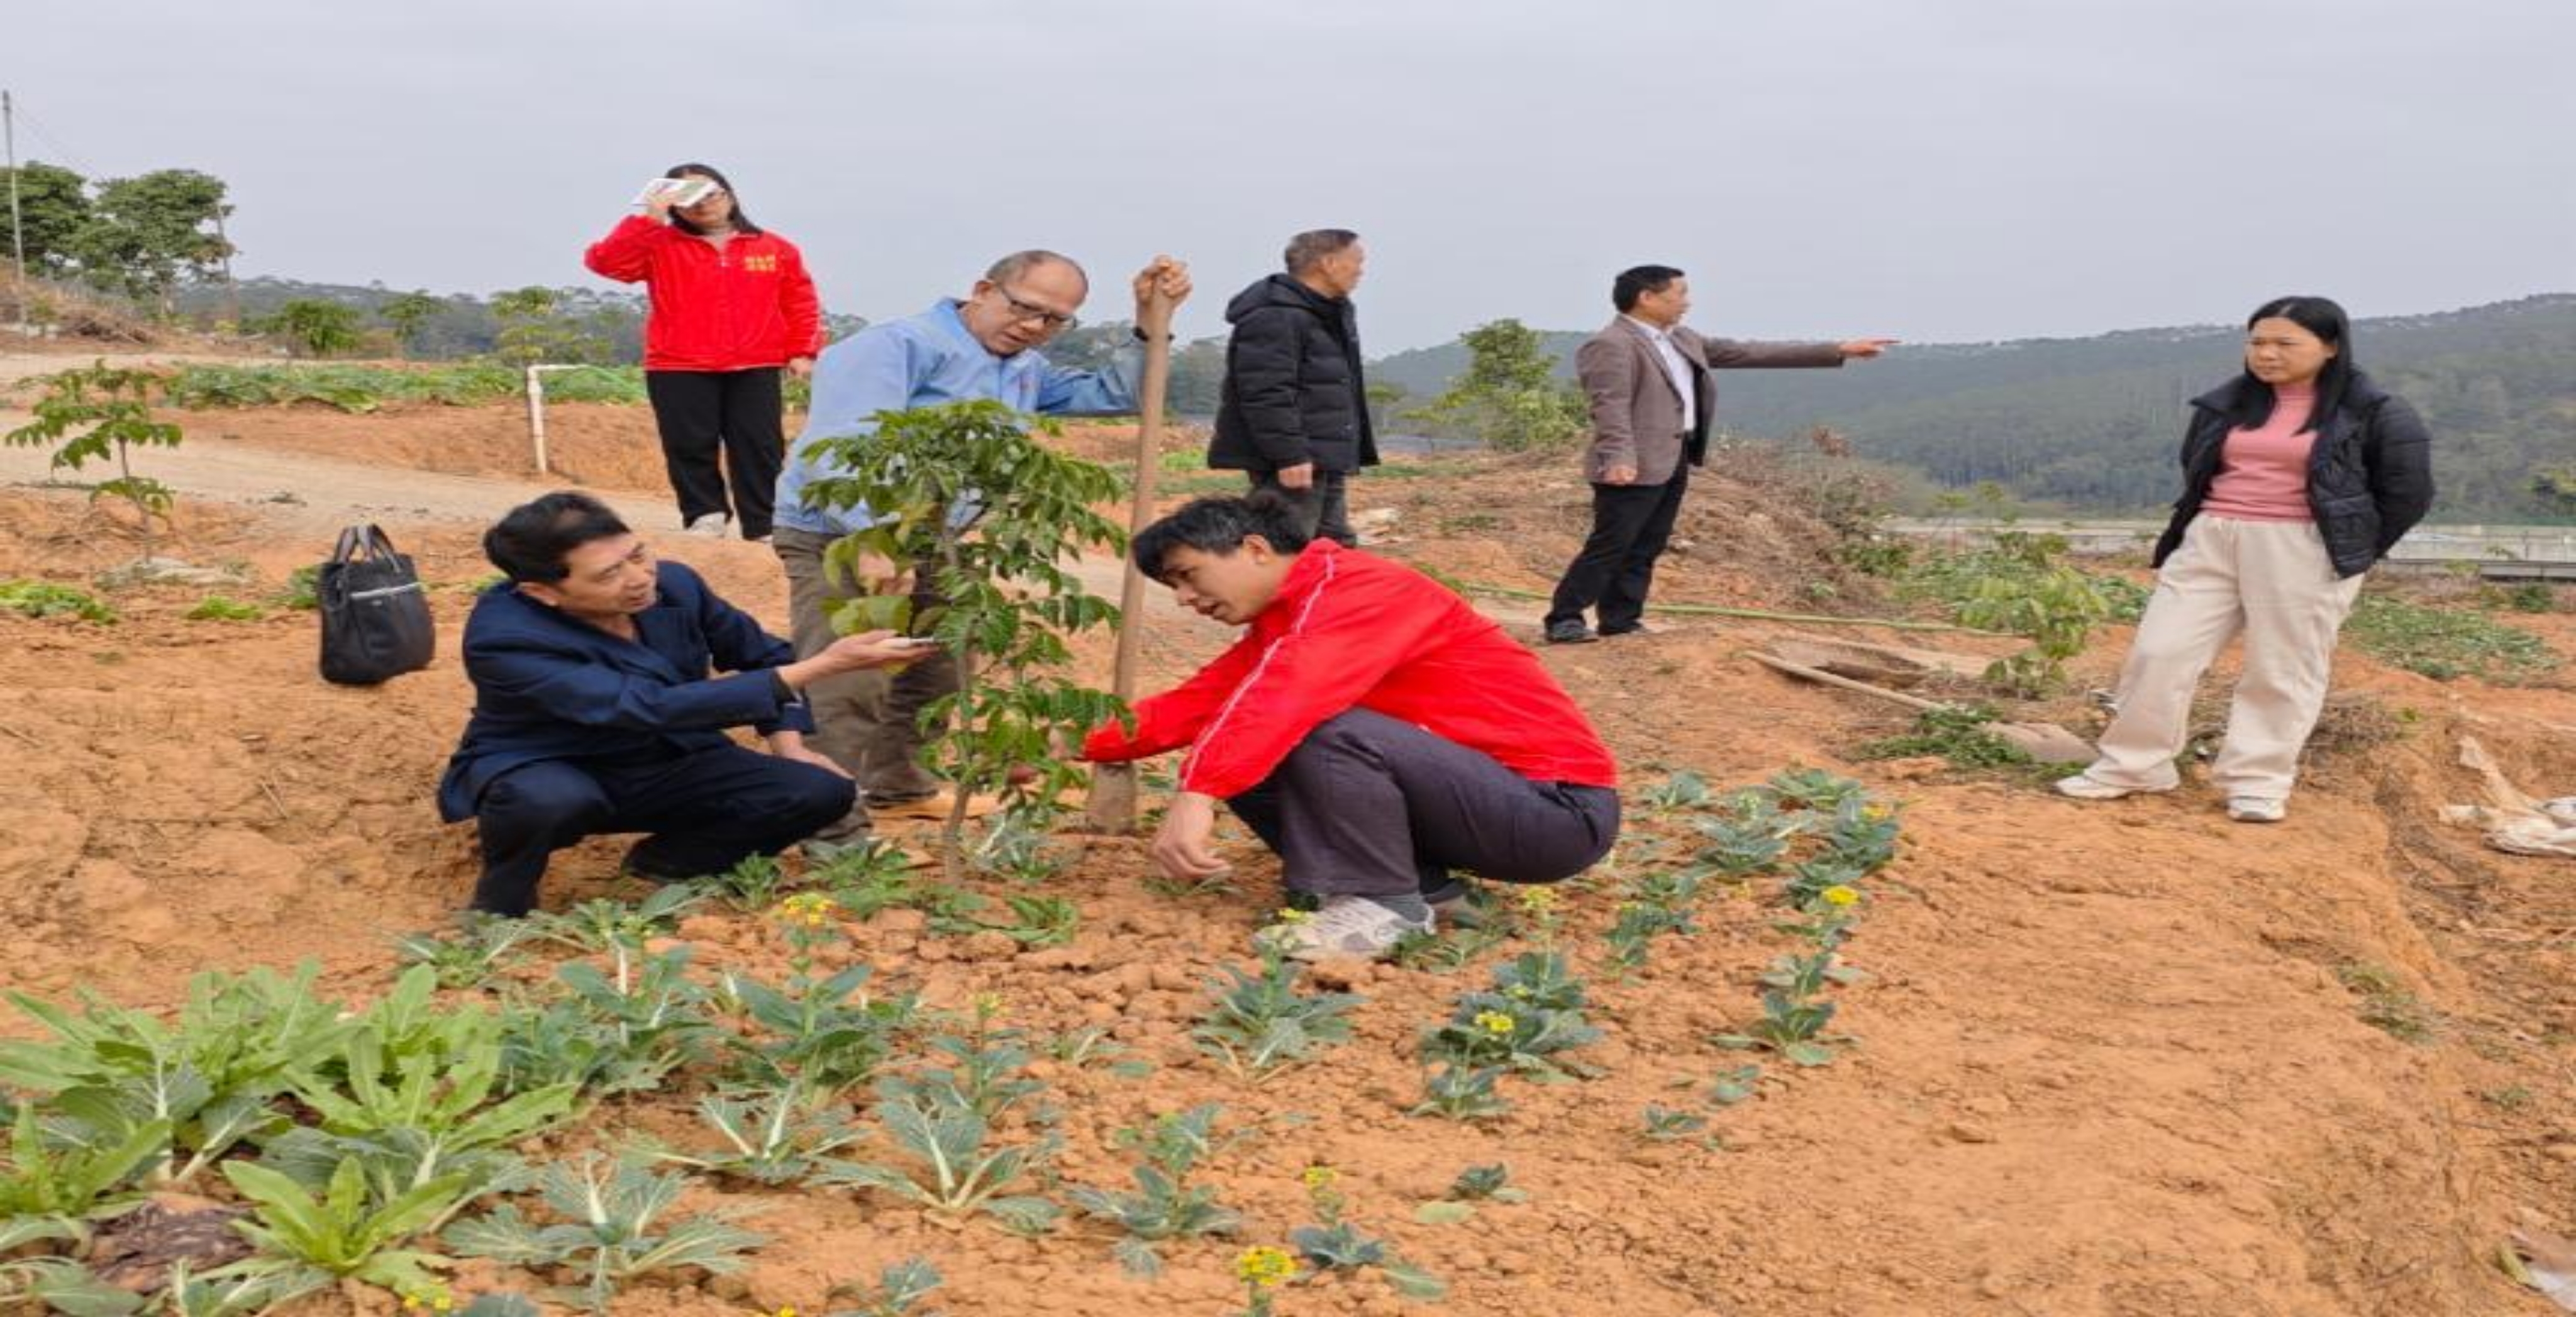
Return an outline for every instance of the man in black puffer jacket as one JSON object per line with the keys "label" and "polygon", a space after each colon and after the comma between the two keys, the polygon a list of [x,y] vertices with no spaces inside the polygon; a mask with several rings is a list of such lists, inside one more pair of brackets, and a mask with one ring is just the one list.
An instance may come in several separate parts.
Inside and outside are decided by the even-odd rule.
{"label": "man in black puffer jacket", "polygon": [[1379,463],[1366,397],[1355,310],[1348,296],[1360,282],[1366,254],[1355,232],[1327,228],[1295,235],[1285,250],[1286,273],[1267,276],[1231,300],[1225,315],[1232,326],[1220,409],[1208,460],[1212,468],[1246,471],[1253,486],[1285,488],[1302,501],[1313,534],[1356,548],[1357,538],[1348,521],[1346,483],[1351,471]]}

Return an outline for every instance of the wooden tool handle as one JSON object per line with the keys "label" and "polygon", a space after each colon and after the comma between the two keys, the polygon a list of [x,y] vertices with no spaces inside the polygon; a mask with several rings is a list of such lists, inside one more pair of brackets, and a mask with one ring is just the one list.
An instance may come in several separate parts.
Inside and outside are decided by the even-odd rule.
{"label": "wooden tool handle", "polygon": [[1775,669],[1801,678],[1871,696],[1918,710],[1929,710],[1944,707],[1938,702],[1889,690],[1765,654],[1757,652],[1750,655],[1758,662]]}

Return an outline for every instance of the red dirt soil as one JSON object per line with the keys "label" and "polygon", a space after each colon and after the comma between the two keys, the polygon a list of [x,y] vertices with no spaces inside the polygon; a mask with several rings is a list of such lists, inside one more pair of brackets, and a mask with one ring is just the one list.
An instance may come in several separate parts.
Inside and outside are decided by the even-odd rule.
{"label": "red dirt soil", "polygon": [[[1872,976],[1838,995],[1856,1047],[1829,1069],[1772,1067],[1756,1100],[1711,1113],[1711,1143],[1643,1141],[1645,1105],[1685,1107],[1740,1056],[1708,1045],[1758,1012],[1754,978],[1787,945],[1749,894],[1710,898],[1696,939],[1664,941],[1633,981],[1599,972],[1611,874],[1574,893],[1563,942],[1593,985],[1602,1079],[1550,1087],[1511,1081],[1512,1114],[1485,1127],[1401,1115],[1420,1095],[1415,1039],[1487,971],[1359,970],[1358,1040],[1258,1087],[1226,1075],[1187,1043],[1206,982],[1271,905],[1275,866],[1237,834],[1241,892],[1166,899],[1146,890],[1139,842],[1100,838],[1050,890],[1080,903],[1081,933],[1058,952],[927,936],[904,911],[849,926],[849,949],[942,1007],[999,992],[1014,1026],[1048,1031],[1096,1021],[1157,1071],[1145,1082],[1041,1061],[1065,1118],[1067,1184],[1124,1185],[1115,1130],[1205,1100],[1262,1135],[1218,1158],[1211,1180],[1263,1243],[1310,1219],[1298,1172],[1316,1161],[1340,1168],[1352,1218],[1449,1282],[1455,1313],[2132,1317],[2463,1317],[2552,1311],[2502,1278],[2493,1260],[2511,1225],[2576,1226],[2569,865],[2488,853],[2432,813],[2477,793],[2453,746],[2473,730],[2527,787],[2576,791],[2576,697],[2562,681],[2516,689],[2432,682],[2346,655],[2338,684],[2384,712],[2395,739],[2324,745],[2289,822],[2259,831],[2227,822],[2205,788],[2100,806],[2059,801],[2031,784],[1844,757],[1901,721],[1850,697],[1786,682],[1740,657],[1773,627],[1687,618],[1645,639],[1542,651],[1628,766],[1633,837],[1692,846],[1687,820],[1650,818],[1637,791],[1686,766],[1727,787],[1800,763],[1850,773],[1903,802],[1907,844],[1849,955]],[[201,589],[121,590],[115,626],[0,616],[0,905],[17,934],[0,983],[52,999],[85,984],[123,1002],[170,1004],[191,972],[318,960],[332,992],[363,1000],[390,981],[389,936],[439,924],[472,883],[472,830],[438,824],[429,794],[471,701],[453,651],[468,595],[437,589],[443,651],[429,670],[368,691],[320,683],[310,613],[239,623],[183,621]],[[1239,1306],[1231,1242],[1169,1245],[1161,1281],[1125,1278],[1099,1225],[1074,1223],[1041,1240],[936,1222],[877,1193],[695,1189],[690,1202],[750,1207],[773,1240],[742,1280],[648,1280],[616,1303],[621,1315],[824,1311],[826,1287],[921,1253],[949,1278],[930,1304],[952,1314],[1214,1314]],[[1554,464],[1503,464],[1359,483],[1355,508],[1395,507],[1392,553],[1491,584],[1542,588],[1581,530],[1581,486]],[[1776,494],[1717,478],[1699,488],[1663,597],[1796,608],[1817,599],[1825,533]],[[205,415],[191,422],[244,441],[405,468],[508,474],[525,431],[501,408]],[[67,493],[0,492],[0,576],[80,581],[134,555],[133,542]],[[596,486],[659,489],[641,410],[571,407],[551,417],[563,465]],[[242,560],[269,591],[323,546],[276,540],[261,510],[203,507],[183,514],[187,557]],[[777,627],[785,590],[765,548],[696,540],[666,546]],[[2411,1044],[2365,1024],[2338,967],[2378,965],[2440,1015],[2430,1040]],[[714,912],[683,926],[704,970],[784,965],[774,925]],[[1446,1226],[1412,1220],[1466,1165],[1504,1161],[1532,1198]],[[541,1150],[592,1147],[614,1125],[696,1142],[691,1094],[618,1101]],[[442,588],[483,579],[473,525],[392,527]],[[1281,1314],[1389,1314],[1411,1307],[1373,1275],[1283,1290]],[[1226,640],[1213,623],[1157,614],[1149,632],[1150,683],[1182,673]],[[622,841],[600,840],[557,859],[547,903],[636,890],[611,877]],[[392,1299],[354,1290],[297,1304],[299,1313],[392,1312]],[[2106,683],[2127,637],[2110,633],[2079,663],[2079,686]],[[529,1280],[470,1265],[459,1288]],[[2531,623],[2576,654],[2566,614]],[[2036,711],[2093,731],[2074,700]]]}

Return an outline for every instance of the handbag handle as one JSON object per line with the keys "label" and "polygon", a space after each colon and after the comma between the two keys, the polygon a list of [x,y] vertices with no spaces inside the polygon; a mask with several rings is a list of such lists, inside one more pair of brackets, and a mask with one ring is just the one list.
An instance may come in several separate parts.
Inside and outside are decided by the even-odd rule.
{"label": "handbag handle", "polygon": [[331,558],[331,562],[343,564],[361,559],[390,559],[397,554],[390,540],[377,524],[370,523],[362,527],[352,526],[344,528],[339,537]]}

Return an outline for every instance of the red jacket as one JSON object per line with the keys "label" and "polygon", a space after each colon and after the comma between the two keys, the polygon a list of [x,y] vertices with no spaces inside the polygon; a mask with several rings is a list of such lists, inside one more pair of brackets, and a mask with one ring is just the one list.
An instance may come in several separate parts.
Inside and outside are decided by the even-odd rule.
{"label": "red jacket", "polygon": [[1319,539],[1295,559],[1278,595],[1231,648],[1177,688],[1138,702],[1132,738],[1113,722],[1091,733],[1082,750],[1086,760],[1128,760],[1191,745],[1180,771],[1181,790],[1229,798],[1259,784],[1317,725],[1355,706],[1397,718],[1489,755],[1525,778],[1615,788],[1616,763],[1582,713],[1534,655],[1448,589],[1409,567]]}
{"label": "red jacket", "polygon": [[773,233],[734,236],[723,248],[644,216],[629,216],[585,253],[585,266],[607,279],[647,283],[651,306],[646,329],[646,370],[724,372],[781,366],[794,357],[815,357],[824,345],[819,299],[796,246]]}

